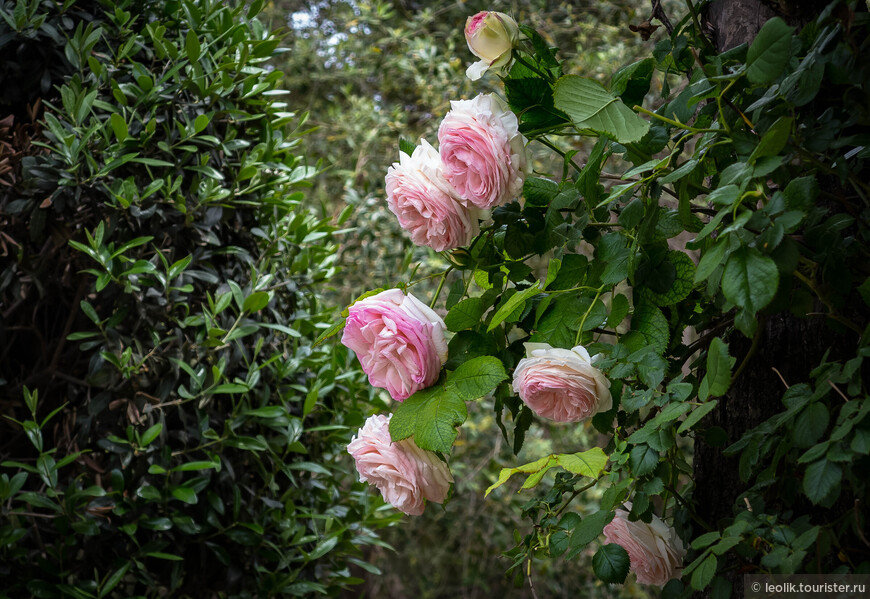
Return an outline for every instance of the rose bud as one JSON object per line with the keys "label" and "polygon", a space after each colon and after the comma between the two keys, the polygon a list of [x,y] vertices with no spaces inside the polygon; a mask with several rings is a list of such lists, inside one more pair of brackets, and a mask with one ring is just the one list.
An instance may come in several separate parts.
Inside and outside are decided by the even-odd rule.
{"label": "rose bud", "polygon": [[519,38],[519,28],[514,19],[504,13],[491,11],[483,11],[467,19],[465,30],[466,41],[471,52],[482,60],[468,67],[465,75],[473,81],[479,79],[488,69],[499,69],[506,68],[511,61],[512,50]]}

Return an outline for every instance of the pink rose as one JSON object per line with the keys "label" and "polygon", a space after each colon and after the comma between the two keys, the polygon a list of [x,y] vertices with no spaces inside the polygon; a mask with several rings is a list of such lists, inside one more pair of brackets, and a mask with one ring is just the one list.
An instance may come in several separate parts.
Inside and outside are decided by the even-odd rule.
{"label": "pink rose", "polygon": [[479,231],[476,210],[468,208],[461,204],[455,191],[445,178],[438,152],[423,139],[411,156],[401,151],[399,163],[395,163],[389,168],[385,179],[388,207],[396,215],[402,228],[408,231],[414,244],[428,246],[437,251],[468,245]]}
{"label": "pink rose", "polygon": [[438,135],[441,159],[446,177],[462,199],[482,209],[488,209],[505,203],[517,197],[522,191],[525,175],[528,167],[525,148],[525,139],[519,132],[517,119],[504,102],[493,94],[482,94],[471,100],[452,101],[450,110],[440,125]]}
{"label": "pink rose", "polygon": [[390,289],[359,301],[351,306],[341,341],[346,346],[354,351],[373,386],[386,389],[394,400],[402,401],[421,389],[431,386],[438,379],[441,367],[447,358],[447,344],[444,336],[445,324],[437,314],[411,294],[405,295],[400,289]]}
{"label": "pink rose", "polygon": [[552,347],[544,343],[524,343],[528,355],[517,364],[513,377],[513,388],[532,411],[541,417],[562,422],[577,422],[611,409],[612,403],[609,387],[610,383],[602,373],[592,365],[589,355],[584,347],[577,346],[570,350]]}
{"label": "pink rose", "polygon": [[473,81],[478,79],[489,69],[505,70],[511,62],[513,48],[519,39],[519,29],[516,21],[505,13],[490,11],[483,11],[467,19],[465,29],[465,37],[470,51],[481,60],[467,68],[466,76]]}
{"label": "pink rose", "polygon": [[446,499],[453,478],[446,464],[433,453],[421,450],[411,438],[392,443],[388,426],[391,415],[374,415],[369,418],[347,446],[348,452],[353,456],[360,480],[375,485],[381,493],[385,501],[397,509],[409,515],[421,515],[425,508],[425,500],[441,503]]}
{"label": "pink rose", "polygon": [[[632,522],[628,520],[628,511],[617,509],[615,518],[603,529],[607,543],[616,543],[623,547],[629,555],[631,571],[636,573],[638,583],[664,586],[671,578],[680,578],[683,560],[686,553],[682,540],[677,536],[676,531],[654,515],[650,524],[639,521]],[[626,503],[626,507],[630,510],[632,504]]]}

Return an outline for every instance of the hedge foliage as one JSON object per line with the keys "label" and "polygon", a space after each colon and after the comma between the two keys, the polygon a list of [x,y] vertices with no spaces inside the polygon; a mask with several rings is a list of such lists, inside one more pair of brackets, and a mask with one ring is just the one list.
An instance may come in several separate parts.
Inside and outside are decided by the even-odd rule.
{"label": "hedge foliage", "polygon": [[377,542],[373,529],[389,522],[335,459],[361,418],[359,371],[347,370],[347,351],[337,346],[313,347],[312,341],[333,316],[318,300],[319,287],[335,274],[336,229],[305,204],[302,189],[318,168],[307,163],[300,138],[305,117],[284,110],[281,72],[269,67],[281,39],[256,19],[263,3],[205,1],[91,2],[24,0],[0,3],[0,49],[3,53],[3,163],[0,203],[0,353],[0,454],[0,574],[3,597],[255,596],[333,594],[357,580],[349,571],[364,544]]}

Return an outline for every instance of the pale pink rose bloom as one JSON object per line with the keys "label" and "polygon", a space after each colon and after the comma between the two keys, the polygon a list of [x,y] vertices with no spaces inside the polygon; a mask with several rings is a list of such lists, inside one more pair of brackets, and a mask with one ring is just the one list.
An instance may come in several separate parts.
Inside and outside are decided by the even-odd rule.
{"label": "pale pink rose bloom", "polygon": [[374,415],[369,417],[347,447],[349,454],[353,456],[360,480],[375,485],[381,493],[385,501],[397,509],[409,515],[421,515],[425,508],[425,500],[441,503],[446,499],[453,478],[446,464],[433,453],[420,449],[411,438],[392,443],[388,426],[391,415]]}
{"label": "pale pink rose bloom", "polygon": [[397,217],[402,228],[409,232],[412,240],[416,244],[430,247],[437,251],[468,245],[479,231],[477,209],[465,207],[460,201],[455,191],[444,175],[439,154],[427,141],[421,139],[421,145],[416,148],[411,156],[400,151],[400,161],[389,168],[385,179],[388,207]]}
{"label": "pale pink rose bloom", "polygon": [[394,400],[402,401],[421,389],[431,386],[438,379],[441,367],[447,358],[447,345],[444,334],[446,328],[442,318],[412,295],[405,295],[400,289],[390,289],[359,301],[350,306],[341,342],[355,353],[373,386],[386,389]]}
{"label": "pale pink rose bloom", "polygon": [[445,175],[461,199],[483,209],[488,209],[504,204],[520,195],[528,167],[525,146],[526,139],[519,132],[517,119],[504,102],[493,94],[482,94],[471,100],[451,101],[451,109],[441,123],[438,131],[439,149]]}
{"label": "pale pink rose bloom", "polygon": [[[603,529],[607,543],[616,543],[623,547],[629,555],[631,571],[635,572],[639,583],[663,586],[671,579],[681,577],[682,565],[686,552],[685,546],[674,530],[653,514],[650,524],[640,521],[632,522],[628,520],[628,511],[617,509],[615,518]],[[626,503],[626,507],[630,510],[632,504]]]}
{"label": "pale pink rose bloom", "polygon": [[545,343],[524,343],[528,355],[517,364],[513,377],[513,388],[530,409],[541,417],[562,422],[577,422],[588,418],[599,412],[605,412],[613,406],[609,388],[610,382],[593,364],[586,349],[579,345],[570,350],[555,348]]}
{"label": "pale pink rose bloom", "polygon": [[465,29],[465,37],[470,51],[481,60],[469,66],[466,72],[466,76],[473,81],[478,79],[489,69],[505,70],[512,60],[512,50],[519,38],[519,29],[516,21],[505,13],[490,11],[484,11],[467,18]]}

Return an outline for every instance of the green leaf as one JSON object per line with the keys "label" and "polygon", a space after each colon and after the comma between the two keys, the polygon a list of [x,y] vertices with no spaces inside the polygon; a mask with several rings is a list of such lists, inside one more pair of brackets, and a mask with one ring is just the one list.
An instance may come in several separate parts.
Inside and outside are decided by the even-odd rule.
{"label": "green leaf", "polygon": [[198,500],[195,489],[186,487],[174,487],[171,491],[172,496],[181,501],[188,504],[196,504]]}
{"label": "green leaf", "polygon": [[[183,558],[177,555],[160,552],[149,552],[145,554],[148,557],[173,561],[183,561]],[[161,527],[162,528],[155,528],[155,530],[167,530]],[[160,520],[165,520],[164,518]]]}
{"label": "green leaf", "polygon": [[157,437],[161,432],[163,427],[162,423],[159,422],[148,428],[141,436],[140,439],[142,447],[146,447],[157,438]]}
{"label": "green leaf", "polygon": [[783,191],[787,210],[796,210],[806,212],[811,209],[819,193],[819,186],[815,176],[807,176],[791,179]]}
{"label": "green leaf", "polygon": [[270,296],[268,292],[263,291],[259,291],[253,293],[246,298],[245,299],[242,307],[244,312],[250,313],[254,313],[262,309],[267,306],[270,300]]}
{"label": "green leaf", "polygon": [[790,57],[793,28],[788,26],[781,18],[775,17],[764,24],[752,43],[748,51],[746,61],[747,68],[746,73],[748,78],[752,83],[759,84],[770,83],[778,77],[786,65]]}
{"label": "green leaf", "polygon": [[668,323],[660,309],[650,302],[643,301],[635,308],[631,323],[631,331],[624,337],[623,341],[633,352],[645,346],[651,346],[657,354],[663,354],[667,347],[669,339],[669,330]]}
{"label": "green leaf", "polygon": [[337,334],[343,330],[346,324],[345,318],[342,318],[340,321],[332,325],[320,334],[314,342],[313,347],[317,346],[327,339]]}
{"label": "green leaf", "polygon": [[649,123],[636,114],[620,100],[609,93],[605,88],[595,81],[574,75],[569,75],[557,80],[554,92],[555,107],[564,112],[574,121],[575,126],[581,129],[592,129],[598,132],[609,134],[621,143],[628,143],[640,140],[649,129]]}
{"label": "green leaf", "polygon": [[322,557],[336,546],[339,540],[339,536],[335,535],[328,538],[319,543],[315,548],[308,556],[308,561],[313,561]]}
{"label": "green leaf", "polygon": [[498,309],[492,317],[486,332],[490,332],[499,325],[516,310],[519,305],[524,303],[526,299],[539,293],[540,285],[540,281],[536,281],[532,286],[524,290],[518,292],[513,295],[502,305]]}
{"label": "green leaf", "polygon": [[697,407],[686,419],[680,426],[677,431],[679,434],[689,430],[705,416],[715,408],[718,402],[717,400],[714,400]]}
{"label": "green leaf", "polygon": [[455,395],[446,391],[441,385],[417,392],[400,404],[390,420],[389,429],[393,442],[413,436],[415,442],[421,449],[449,453],[457,434],[455,427],[461,425],[467,417],[467,409],[464,401]]}
{"label": "green leaf", "polygon": [[748,161],[752,163],[763,157],[777,155],[785,147],[791,132],[793,122],[793,118],[783,116],[776,120],[770,127],[764,135],[752,153]]}
{"label": "green leaf", "polygon": [[696,550],[704,548],[710,545],[714,542],[720,539],[720,535],[719,531],[713,531],[701,535],[693,540],[691,543],[691,547]]}
{"label": "green leaf", "polygon": [[623,67],[614,73],[611,79],[611,90],[613,94],[620,96],[625,103],[630,106],[641,104],[650,87],[651,80],[655,65],[655,59],[651,57]]}
{"label": "green leaf", "polygon": [[476,400],[494,391],[498,384],[508,378],[502,362],[497,358],[490,356],[480,356],[465,362],[448,375],[444,387],[446,392],[464,401]]}
{"label": "green leaf", "polygon": [[185,41],[185,49],[188,60],[192,63],[197,61],[201,54],[201,45],[195,32],[191,29],[187,33]]}
{"label": "green leaf", "polygon": [[177,466],[172,468],[171,472],[180,472],[197,471],[209,469],[213,469],[220,470],[220,461],[211,462],[213,461],[192,461],[190,462],[186,462]]}
{"label": "green leaf", "polygon": [[729,357],[727,344],[717,337],[711,341],[708,351],[706,363],[707,371],[699,387],[699,397],[703,402],[709,397],[720,397],[726,393],[731,383],[731,371],[737,358]]}
{"label": "green leaf", "polygon": [[574,474],[579,474],[591,478],[597,478],[605,468],[608,457],[600,447],[595,447],[586,451],[573,454],[558,454],[555,457],[559,465],[566,470]]}
{"label": "green leaf", "polygon": [[403,152],[409,156],[413,154],[416,148],[415,144],[407,138],[400,136],[399,139],[399,148],[401,152]]}
{"label": "green leaf", "polygon": [[817,443],[821,438],[827,428],[829,421],[829,413],[827,408],[822,402],[817,402],[809,405],[803,410],[796,420],[793,431],[793,438],[794,446],[800,448],[807,448]]}
{"label": "green leaf", "polygon": [[713,273],[723,262],[728,253],[729,245],[729,236],[726,235],[716,241],[714,245],[704,252],[695,272],[694,282],[699,283],[710,277]]}
{"label": "green leaf", "polygon": [[605,526],[611,522],[615,516],[615,512],[607,510],[602,510],[583,518],[573,529],[570,539],[571,552],[565,555],[565,559],[570,559],[601,535]]}
{"label": "green leaf", "polygon": [[119,142],[123,142],[128,136],[128,127],[123,117],[117,113],[112,113],[110,116],[110,123],[115,135]]}
{"label": "green leaf", "polygon": [[119,568],[108,578],[100,589],[98,597],[101,598],[108,596],[111,591],[119,584],[131,566],[132,562],[128,561]]}
{"label": "green leaf", "polygon": [[815,504],[821,503],[839,487],[842,475],[842,468],[837,463],[831,462],[825,459],[821,459],[808,466],[805,472],[803,480],[803,490],[807,497]]}
{"label": "green leaf", "polygon": [[[513,474],[522,473],[536,473],[548,470],[557,464],[553,456],[549,455],[532,462],[513,468],[502,468],[497,481],[485,490],[485,498],[490,492],[499,487],[509,480]],[[527,486],[524,483],[524,488],[529,488],[533,485]]]}
{"label": "green leaf", "polygon": [[554,258],[548,262],[547,274],[542,289],[546,289],[549,285],[555,281],[561,269],[561,265],[562,263],[560,259]]}
{"label": "green leaf", "polygon": [[[536,331],[530,339],[534,342],[546,342],[553,346],[568,349],[573,348],[576,331],[579,325],[579,319],[582,315],[580,298],[573,295],[566,294],[556,300],[540,320]],[[561,276],[557,277],[557,283]],[[565,268],[563,263],[563,273]]]}
{"label": "green leaf", "polygon": [[210,119],[208,115],[204,114],[199,114],[196,118],[194,122],[194,132],[198,133],[204,130],[208,126]]}
{"label": "green leaf", "polygon": [[598,478],[606,465],[608,457],[600,448],[596,447],[587,451],[574,454],[563,454],[546,456],[533,462],[512,468],[502,468],[498,480],[486,490],[485,496],[495,489],[507,482],[513,474],[526,473],[530,475],[523,485],[522,489],[532,488],[537,485],[546,473],[551,469],[558,466],[574,474],[578,474],[592,478]]}
{"label": "green leaf", "polygon": [[625,318],[628,314],[630,307],[629,301],[625,295],[619,294],[615,294],[611,300],[610,313],[607,319],[607,326],[611,328],[617,327]]}
{"label": "green leaf", "polygon": [[757,249],[744,246],[732,253],[729,257],[724,270],[722,280],[722,290],[728,300],[752,313],[764,308],[775,296],[778,285],[778,270],[775,263],[772,259],[761,254]]}
{"label": "green leaf", "polygon": [[80,307],[87,317],[95,324],[99,326],[101,322],[94,308],[88,301],[82,300],[80,303]]}
{"label": "green leaf", "polygon": [[648,287],[644,287],[640,290],[643,297],[660,306],[667,306],[675,304],[686,298],[692,290],[695,277],[695,265],[691,258],[685,253],[678,251],[668,251],[667,260],[674,268],[676,272],[675,278],[669,289],[663,293],[659,293]]}
{"label": "green leaf", "polygon": [[636,446],[630,451],[629,461],[632,471],[635,476],[642,476],[650,473],[657,467],[659,460],[659,453],[651,447],[645,443]]}
{"label": "green leaf", "polygon": [[[273,419],[283,417],[287,415],[287,410],[282,406],[265,406],[260,408],[244,411],[245,416],[251,416],[268,419]],[[243,392],[248,390],[246,386]]]}
{"label": "green leaf", "polygon": [[714,576],[718,565],[718,560],[714,555],[710,554],[693,572],[691,578],[691,584],[692,588],[699,591],[703,589],[710,583]]}
{"label": "green leaf", "polygon": [[617,544],[612,543],[600,547],[593,557],[593,571],[598,578],[607,583],[611,583],[622,584],[625,580],[629,570],[630,562],[628,554],[624,548]]}
{"label": "green leaf", "polygon": [[446,327],[449,331],[456,332],[470,328],[480,323],[482,315],[486,311],[487,307],[482,298],[478,297],[473,297],[462,300],[450,309],[444,320]]}
{"label": "green leaf", "polygon": [[525,179],[523,187],[523,195],[529,204],[537,206],[547,206],[559,192],[559,186],[555,182],[548,179],[533,177],[529,177]]}

